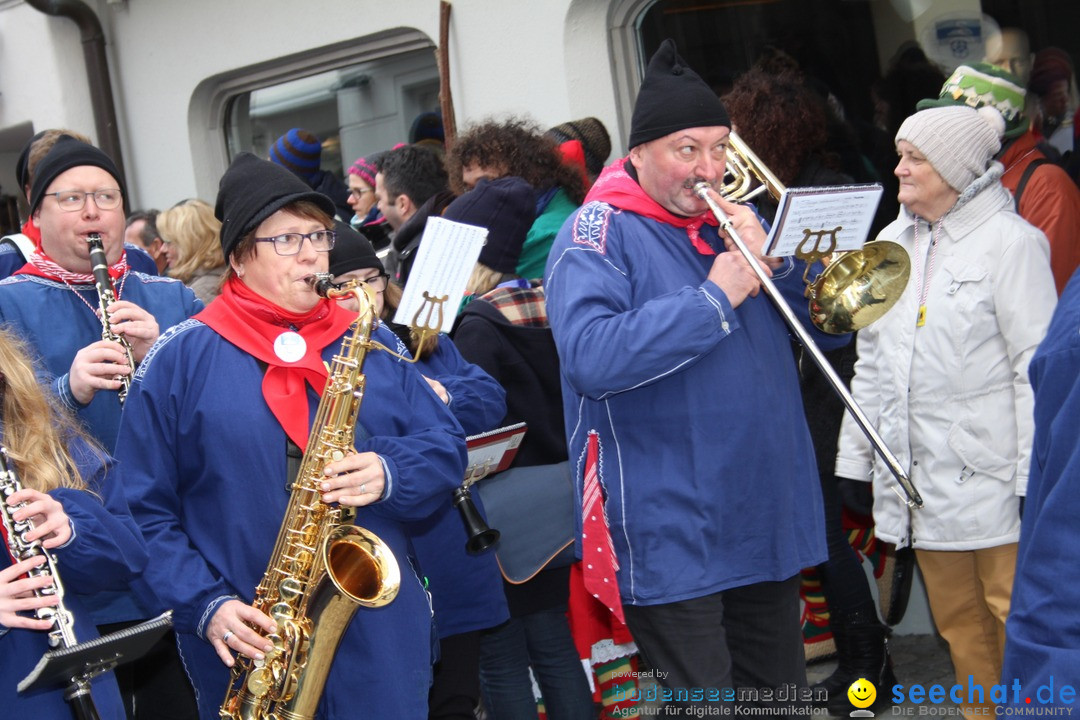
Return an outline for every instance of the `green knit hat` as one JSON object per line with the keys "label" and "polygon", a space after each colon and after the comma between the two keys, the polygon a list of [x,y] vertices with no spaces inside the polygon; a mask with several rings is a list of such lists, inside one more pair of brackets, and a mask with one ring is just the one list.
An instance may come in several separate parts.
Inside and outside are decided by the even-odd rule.
{"label": "green knit hat", "polygon": [[979,63],[972,65],[960,65],[945,82],[937,99],[922,99],[917,104],[917,110],[954,105],[965,105],[976,109],[987,104],[997,109],[1004,117],[1006,129],[1004,135],[1005,140],[1016,138],[1028,131],[1030,120],[1024,113],[1026,92],[1020,80],[1014,75],[993,65],[985,63]]}

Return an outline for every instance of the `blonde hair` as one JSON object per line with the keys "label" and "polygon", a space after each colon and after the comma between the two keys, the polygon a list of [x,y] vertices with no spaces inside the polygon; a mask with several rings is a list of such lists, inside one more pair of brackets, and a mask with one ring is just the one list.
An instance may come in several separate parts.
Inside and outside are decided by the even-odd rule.
{"label": "blonde hair", "polygon": [[485,294],[501,283],[514,277],[513,273],[504,273],[493,269],[479,262],[475,265],[470,277],[467,282],[466,289],[466,294],[478,296]]}
{"label": "blonde hair", "polygon": [[159,213],[156,223],[159,236],[166,242],[176,245],[178,262],[169,268],[169,275],[187,284],[200,270],[213,270],[225,264],[219,236],[221,224],[214,215],[214,210],[207,202],[192,198]]}
{"label": "blonde hair", "polygon": [[46,393],[39,384],[26,344],[8,330],[0,329],[0,410],[3,420],[3,443],[24,487],[46,492],[61,487],[86,490],[86,484],[65,445],[65,440],[74,437],[88,438],[72,416],[58,406],[51,393]]}

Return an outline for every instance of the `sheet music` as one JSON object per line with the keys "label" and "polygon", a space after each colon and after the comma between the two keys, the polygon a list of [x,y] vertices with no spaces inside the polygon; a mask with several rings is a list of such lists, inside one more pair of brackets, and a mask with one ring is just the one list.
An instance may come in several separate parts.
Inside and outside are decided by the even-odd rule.
{"label": "sheet music", "polygon": [[478,473],[485,474],[504,469],[512,462],[527,430],[525,422],[518,423],[467,438],[468,451],[467,478]]}
{"label": "sheet music", "polygon": [[[425,291],[432,297],[449,296],[443,306],[443,317],[440,332],[450,332],[462,299],[467,282],[477,261],[488,232],[485,228],[434,217],[427,221],[416,259],[409,276],[394,322],[406,325],[411,325],[417,312],[423,304]],[[423,313],[420,318],[421,325],[424,321]]]}
{"label": "sheet music", "polygon": [[766,254],[775,257],[794,256],[801,246],[804,251],[814,251],[816,246],[820,252],[858,250],[865,244],[883,189],[879,183],[870,184],[824,187],[788,188],[782,195],[766,245]]}

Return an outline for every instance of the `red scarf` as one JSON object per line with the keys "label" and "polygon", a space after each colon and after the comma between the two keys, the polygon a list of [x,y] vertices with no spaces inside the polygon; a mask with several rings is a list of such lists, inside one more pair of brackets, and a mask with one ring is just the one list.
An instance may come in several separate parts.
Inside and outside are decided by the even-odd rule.
{"label": "red scarf", "polygon": [[657,221],[685,229],[692,245],[701,255],[717,255],[716,251],[700,236],[700,229],[703,224],[718,226],[716,218],[708,211],[698,216],[688,218],[675,215],[660,205],[648,195],[636,180],[626,171],[624,165],[630,158],[625,158],[605,168],[585,198],[585,202],[598,201],[607,203],[615,207],[633,212]]}
{"label": "red scarf", "polygon": [[[357,317],[332,301],[323,299],[309,312],[297,314],[280,307],[254,292],[236,277],[231,277],[224,286],[220,296],[195,317],[231,343],[268,365],[262,384],[263,396],[272,412],[287,434],[302,450],[306,449],[309,432],[309,418],[306,383],[322,394],[328,374],[320,352],[343,334]],[[305,343],[304,354],[294,361],[280,357],[275,350],[275,342],[283,334],[302,336]],[[290,326],[299,329],[292,333]]]}
{"label": "red scarf", "polygon": [[28,219],[23,225],[21,229],[22,234],[33,240],[37,249],[40,249],[41,245],[41,239],[40,230],[37,226],[33,224],[32,219]]}

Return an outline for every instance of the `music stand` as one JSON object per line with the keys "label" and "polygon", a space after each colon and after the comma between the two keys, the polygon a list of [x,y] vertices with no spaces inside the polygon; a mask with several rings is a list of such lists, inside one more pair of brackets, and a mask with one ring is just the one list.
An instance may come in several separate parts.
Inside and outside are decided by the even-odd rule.
{"label": "music stand", "polygon": [[31,672],[17,686],[18,693],[24,693],[34,690],[65,689],[65,697],[79,718],[98,718],[89,694],[89,680],[118,666],[142,657],[172,626],[171,610],[153,619],[107,635],[69,647],[55,649],[45,653]]}

